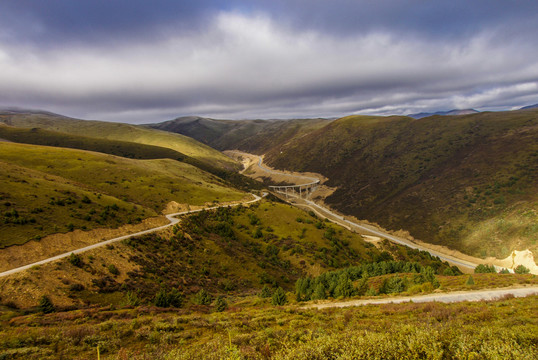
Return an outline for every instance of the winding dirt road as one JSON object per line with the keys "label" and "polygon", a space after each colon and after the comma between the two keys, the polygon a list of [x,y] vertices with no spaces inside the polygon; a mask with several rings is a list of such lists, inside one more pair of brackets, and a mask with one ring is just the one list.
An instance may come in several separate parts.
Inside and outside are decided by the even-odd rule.
{"label": "winding dirt road", "polygon": [[116,242],[133,237],[155,232],[159,231],[174,225],[181,221],[175,217],[198,212],[205,210],[210,210],[222,207],[244,205],[259,201],[265,194],[261,197],[254,194],[250,194],[255,198],[252,200],[236,204],[232,204],[220,205],[212,207],[194,210],[185,211],[166,215],[166,217],[170,222],[169,224],[119,237],[114,238],[81,248],[77,249],[58,255],[39,261],[19,267],[6,271],[0,273],[0,277],[2,277],[17,273],[31,268],[31,267],[40,265],[55,261],[70,256],[72,253],[77,254]]}

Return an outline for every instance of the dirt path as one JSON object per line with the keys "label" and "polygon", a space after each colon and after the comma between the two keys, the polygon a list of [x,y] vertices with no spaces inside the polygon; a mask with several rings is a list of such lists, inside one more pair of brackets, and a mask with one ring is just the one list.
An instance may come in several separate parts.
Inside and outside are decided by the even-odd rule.
{"label": "dirt path", "polygon": [[401,303],[412,302],[416,303],[429,302],[439,302],[448,303],[468,301],[472,301],[495,300],[506,296],[523,297],[534,295],[538,295],[538,286],[532,286],[534,287],[512,288],[468,291],[459,291],[455,292],[401,297],[394,297],[379,299],[352,300],[340,302],[330,302],[318,304],[313,304],[302,307],[305,308],[314,308],[321,309],[339,307],[343,307],[358,306],[376,304]]}
{"label": "dirt path", "polygon": [[262,198],[253,194],[254,198],[253,200],[232,204],[225,204],[211,207],[185,211],[165,215],[169,222],[168,224],[141,231],[123,236],[118,237],[87,246],[70,251],[29,264],[5,271],[0,273],[0,277],[2,277],[20,272],[31,268],[34,266],[40,265],[58,260],[69,256],[73,253],[76,254],[100,247],[119,241],[129,238],[159,231],[174,225],[181,221],[175,217],[179,216],[199,212],[203,210],[210,210],[226,206],[236,206],[240,204],[245,205],[259,201]]}

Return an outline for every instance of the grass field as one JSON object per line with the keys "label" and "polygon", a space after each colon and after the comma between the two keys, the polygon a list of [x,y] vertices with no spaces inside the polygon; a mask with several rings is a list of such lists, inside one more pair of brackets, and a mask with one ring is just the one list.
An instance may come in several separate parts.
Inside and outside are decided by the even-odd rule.
{"label": "grass field", "polygon": [[2,247],[23,243],[31,239],[38,239],[51,233],[118,225],[138,221],[142,218],[152,216],[162,211],[170,201],[200,206],[206,202],[239,200],[244,194],[228,186],[220,179],[193,166],[169,159],[137,160],[78,150],[1,142],[0,147],[0,175],[3,185],[0,191],[1,220],[0,243]]}
{"label": "grass field", "polygon": [[216,313],[211,306],[200,306],[195,309],[168,310],[154,307],[131,307],[126,309],[96,308],[49,314],[33,314],[21,316],[14,310],[5,310],[0,321],[0,355],[10,359],[86,359],[97,358],[97,346],[102,359],[308,359],[518,359],[535,359],[538,354],[537,343],[538,325],[537,296],[520,299],[509,298],[489,302],[446,304],[439,303],[371,305],[357,308],[318,310],[300,310],[293,306],[271,307],[265,299],[254,299],[230,304],[228,310]]}

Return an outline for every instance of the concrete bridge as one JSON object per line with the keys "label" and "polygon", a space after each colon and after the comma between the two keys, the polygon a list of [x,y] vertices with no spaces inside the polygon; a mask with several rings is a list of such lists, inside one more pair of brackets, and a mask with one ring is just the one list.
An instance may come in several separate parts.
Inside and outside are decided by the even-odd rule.
{"label": "concrete bridge", "polygon": [[307,198],[315,191],[319,184],[321,180],[315,180],[315,181],[308,183],[295,185],[269,186],[270,189],[275,192],[286,196],[286,198],[291,197]]}

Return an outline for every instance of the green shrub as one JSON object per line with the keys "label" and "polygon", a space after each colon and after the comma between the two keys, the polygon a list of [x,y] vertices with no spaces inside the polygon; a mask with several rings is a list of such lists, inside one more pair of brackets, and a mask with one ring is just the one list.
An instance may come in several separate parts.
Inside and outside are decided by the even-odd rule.
{"label": "green shrub", "polygon": [[111,274],[115,275],[119,275],[120,272],[119,271],[115,265],[111,264],[109,266],[108,264],[108,269]]}
{"label": "green shrub", "polygon": [[172,289],[169,293],[165,289],[161,289],[156,295],[154,299],[154,304],[159,307],[174,307],[178,308],[182,306],[183,302],[183,295],[176,289]]}
{"label": "green shrub", "polygon": [[267,298],[272,297],[272,293],[270,287],[266,285],[264,285],[261,291],[259,296],[262,298]]}
{"label": "green shrub", "polygon": [[523,265],[518,265],[514,270],[515,273],[518,274],[527,274],[531,271],[528,268]]}
{"label": "green shrub", "polygon": [[55,308],[53,304],[50,299],[46,296],[42,296],[40,299],[39,303],[39,307],[40,311],[46,314],[55,312]]}
{"label": "green shrub", "polygon": [[477,273],[496,273],[495,267],[493,265],[489,265],[481,264],[476,267],[475,266],[474,272]]}
{"label": "green shrub", "polygon": [[470,275],[466,282],[466,285],[471,286],[471,285],[475,285],[474,279],[473,279],[472,275]]}
{"label": "green shrub", "polygon": [[284,291],[281,287],[278,287],[275,291],[272,296],[272,304],[276,306],[281,306],[287,303],[287,297]]}
{"label": "green shrub", "polygon": [[71,253],[71,254],[68,258],[69,263],[70,263],[74,266],[78,267],[82,267],[83,263],[82,258],[77,254]]}
{"label": "green shrub", "polygon": [[168,297],[166,292],[165,289],[160,289],[158,293],[156,295],[154,299],[154,302],[155,306],[162,307],[168,307],[169,305]]}
{"label": "green shrub", "polygon": [[220,296],[218,297],[217,298],[215,304],[215,309],[217,312],[221,312],[225,311],[228,307],[228,305],[224,297]]}
{"label": "green shrub", "polygon": [[193,303],[199,305],[210,305],[212,301],[212,297],[211,296],[205,289],[201,289],[194,297],[193,299]]}
{"label": "green shrub", "polygon": [[126,295],[125,303],[130,306],[139,306],[141,302],[140,298],[134,292],[130,291],[128,291]]}

